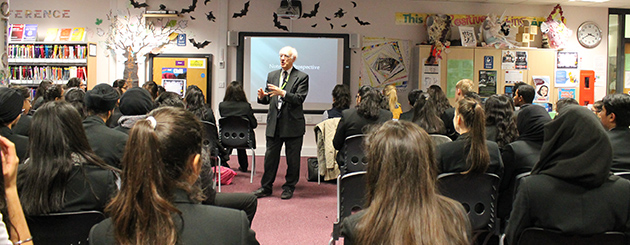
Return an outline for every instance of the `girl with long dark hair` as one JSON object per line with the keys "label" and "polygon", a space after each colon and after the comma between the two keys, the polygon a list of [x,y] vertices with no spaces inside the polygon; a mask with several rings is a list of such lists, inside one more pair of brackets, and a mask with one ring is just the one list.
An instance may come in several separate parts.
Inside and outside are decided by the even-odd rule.
{"label": "girl with long dark hair", "polygon": [[202,129],[200,121],[191,113],[181,108],[169,107],[161,107],[149,113],[147,119],[136,122],[129,134],[129,143],[127,144],[123,161],[121,189],[105,210],[111,217],[93,227],[90,237],[90,244],[203,244],[211,242],[218,244],[258,244],[244,212],[207,205],[198,203],[203,199],[202,191],[197,182],[201,169]]}
{"label": "girl with long dark hair", "polygon": [[[257,120],[254,116],[252,107],[248,101],[241,83],[234,81],[227,86],[223,102],[219,103],[219,112],[221,117],[236,116],[248,119],[251,130],[250,132],[252,144],[256,145],[254,133],[253,129],[257,127]],[[237,149],[237,152],[239,164],[239,170],[243,172],[247,172],[248,166],[248,161],[246,151],[246,149]],[[227,152],[231,154],[232,149],[227,149]]]}
{"label": "girl with long dark hair", "polygon": [[445,134],[446,130],[443,121],[441,120],[437,110],[437,106],[433,101],[429,100],[429,95],[426,93],[422,93],[416,101],[414,108],[414,112],[413,116],[412,121],[417,124],[426,131],[430,134]]}
{"label": "girl with long dark hair", "polygon": [[437,172],[434,147],[430,136],[417,125],[406,121],[388,121],[370,135],[366,141],[366,150],[370,163],[367,168],[367,201],[367,207],[362,211],[343,220],[342,229],[346,244],[470,244],[470,225],[466,214],[460,203],[439,194],[436,188],[436,180]]}
{"label": "girl with long dark hair", "polygon": [[511,98],[505,95],[498,95],[494,94],[488,98],[485,103],[486,125],[486,139],[496,142],[501,149],[506,145],[516,140],[518,134],[515,117],[514,116],[514,107]]}
{"label": "girl with long dark hair", "polygon": [[347,85],[343,84],[338,84],[333,88],[332,95],[333,101],[332,108],[324,112],[323,119],[324,120],[332,118],[341,117],[342,111],[349,108],[351,101],[351,97],[349,89]]}

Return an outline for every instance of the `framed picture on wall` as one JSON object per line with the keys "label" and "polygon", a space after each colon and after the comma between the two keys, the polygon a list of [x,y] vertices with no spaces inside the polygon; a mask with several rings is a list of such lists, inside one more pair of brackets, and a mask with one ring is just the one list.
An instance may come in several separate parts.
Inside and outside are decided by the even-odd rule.
{"label": "framed picture on wall", "polygon": [[462,46],[467,47],[476,47],[477,42],[476,40],[474,27],[462,26],[460,26],[459,29],[462,45]]}
{"label": "framed picture on wall", "polygon": [[90,43],[89,46],[89,56],[91,57],[95,57],[97,53],[97,45],[93,43]]}

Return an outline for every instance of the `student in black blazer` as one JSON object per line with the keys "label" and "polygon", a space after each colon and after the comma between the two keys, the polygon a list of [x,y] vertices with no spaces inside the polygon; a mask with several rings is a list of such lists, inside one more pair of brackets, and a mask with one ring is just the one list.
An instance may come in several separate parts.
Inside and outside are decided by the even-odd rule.
{"label": "student in black blazer", "polygon": [[625,172],[630,171],[630,147],[627,146],[630,141],[630,95],[626,94],[612,94],[605,97],[602,99],[603,104],[602,109],[599,113],[601,121],[604,126],[608,131],[608,135],[612,144],[613,149],[612,172]]}
{"label": "student in black blazer", "polygon": [[[251,130],[250,132],[252,144],[255,145],[256,143],[253,129],[258,126],[257,120],[254,116],[252,107],[248,101],[242,86],[240,82],[233,81],[227,87],[223,102],[219,102],[219,112],[221,117],[238,116],[248,119]],[[246,173],[248,166],[248,161],[246,151],[245,149],[237,149],[239,165],[239,170]],[[226,150],[231,153],[232,149]]]}
{"label": "student in black blazer", "polygon": [[305,121],[303,107],[309,88],[309,76],[292,66],[297,57],[297,52],[294,48],[287,46],[280,50],[280,61],[282,69],[270,72],[267,79],[267,87],[258,89],[258,104],[269,104],[266,132],[266,150],[264,162],[264,172],[261,182],[261,187],[253,193],[258,197],[262,197],[271,195],[280,159],[280,153],[283,143],[286,148],[287,171],[281,199],[291,199],[297,183],[299,179],[300,157],[305,131]]}
{"label": "student in black blazer", "polygon": [[610,173],[612,158],[612,148],[604,129],[595,115],[589,109],[576,105],[568,105],[558,117],[545,125],[544,140],[539,162],[535,165],[530,176],[524,178],[519,185],[506,231],[506,241],[510,244],[516,244],[523,230],[530,227],[538,227],[562,232],[567,234],[584,235],[598,234],[608,231],[616,231],[630,234],[630,182]]}
{"label": "student in black blazer", "polygon": [[129,140],[135,144],[127,144],[123,161],[121,189],[105,209],[110,217],[92,228],[89,239],[91,244],[258,244],[254,233],[249,227],[249,222],[244,212],[235,210],[199,204],[203,196],[201,188],[196,183],[201,172],[202,127],[200,121],[191,113],[181,108],[163,107],[152,111],[145,120],[138,120],[130,132]]}

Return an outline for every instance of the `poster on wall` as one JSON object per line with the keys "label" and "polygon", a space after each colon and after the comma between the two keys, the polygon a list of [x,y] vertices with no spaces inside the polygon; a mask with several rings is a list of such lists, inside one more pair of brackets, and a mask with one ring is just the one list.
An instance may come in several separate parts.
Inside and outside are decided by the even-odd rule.
{"label": "poster on wall", "polygon": [[535,90],[536,88],[535,93],[534,102],[549,102],[550,79],[550,77],[548,76],[532,76],[533,82],[534,80]]}
{"label": "poster on wall", "polygon": [[497,71],[493,70],[480,70],[479,73],[479,95],[483,97],[488,97],[494,94],[496,94],[496,83]]}
{"label": "poster on wall", "polygon": [[423,64],[422,79],[422,85],[421,89],[427,90],[431,85],[436,85],[440,86],[441,82],[440,69],[441,71],[441,60],[437,60],[437,62],[435,63],[427,63],[427,59],[425,58],[422,63]]}
{"label": "poster on wall", "polygon": [[576,89],[574,88],[559,88],[558,90],[559,94],[558,97],[559,99],[566,98],[571,98],[576,99]]}
{"label": "poster on wall", "polygon": [[515,69],[519,69],[526,70],[528,67],[528,62],[527,51],[516,51]]}
{"label": "poster on wall", "polygon": [[182,96],[185,94],[185,90],[187,81],[187,68],[162,68],[162,75],[161,84],[165,89],[165,90],[170,92],[174,92]]}
{"label": "poster on wall", "polygon": [[505,70],[511,70],[515,69],[515,65],[516,57],[515,51],[509,50],[503,50],[502,53],[502,69]]}
{"label": "poster on wall", "polygon": [[577,69],[578,67],[578,52],[567,52],[559,51],[557,54],[557,68],[560,69]]}
{"label": "poster on wall", "polygon": [[579,71],[577,70],[556,70],[555,77],[555,87],[577,87],[579,83]]}
{"label": "poster on wall", "polygon": [[624,88],[630,88],[630,71],[625,71],[625,81]]}
{"label": "poster on wall", "polygon": [[455,87],[458,81],[464,79],[468,79],[473,80],[474,71],[473,66],[473,60],[465,60],[449,59],[447,62],[447,90],[446,88],[447,97],[451,98],[455,97],[456,88]]}
{"label": "poster on wall", "polygon": [[506,70],[505,73],[505,83],[508,84],[513,84],[519,82],[523,82],[523,71],[519,70]]}
{"label": "poster on wall", "polygon": [[408,68],[410,57],[410,46],[408,40],[364,37],[363,42],[363,48],[361,49],[362,63],[362,67],[359,85],[369,85],[376,88],[383,88],[389,84],[393,84],[399,89],[407,89],[409,78],[408,74],[409,68]]}

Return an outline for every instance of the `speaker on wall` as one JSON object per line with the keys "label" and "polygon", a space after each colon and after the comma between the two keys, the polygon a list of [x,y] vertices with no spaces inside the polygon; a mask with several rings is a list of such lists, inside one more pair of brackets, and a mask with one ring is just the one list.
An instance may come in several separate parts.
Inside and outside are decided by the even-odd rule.
{"label": "speaker on wall", "polygon": [[230,47],[234,46],[238,46],[239,44],[238,35],[238,31],[228,31],[227,36],[227,46],[231,46]]}
{"label": "speaker on wall", "polygon": [[361,46],[361,42],[359,34],[353,33],[351,33],[350,36],[349,45],[351,49],[360,48]]}

